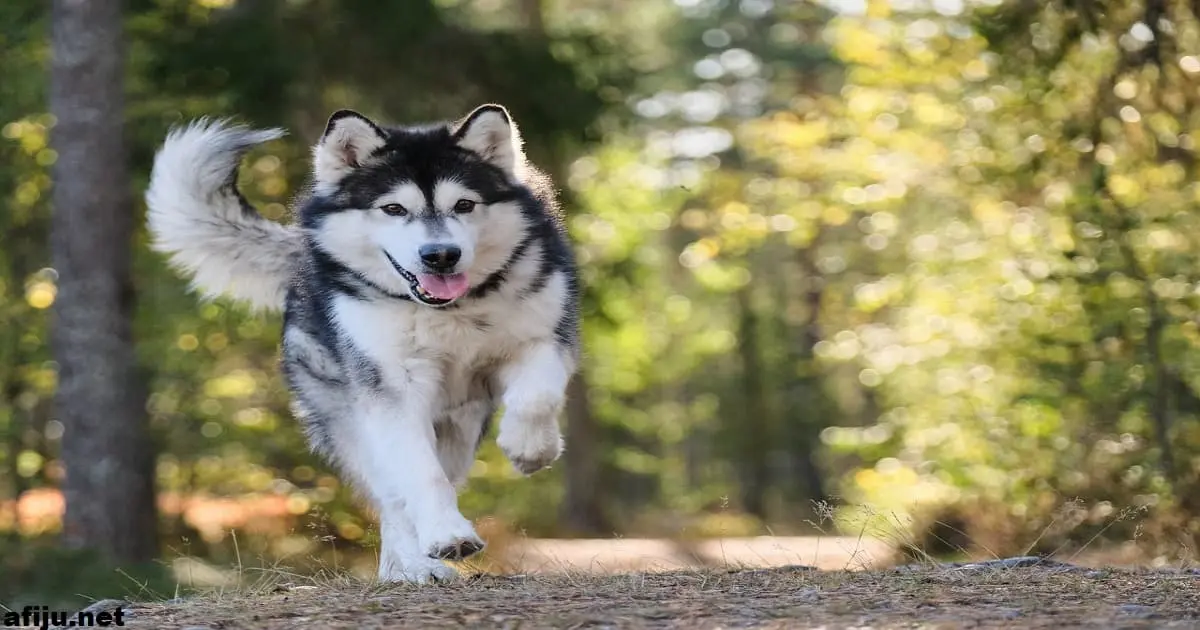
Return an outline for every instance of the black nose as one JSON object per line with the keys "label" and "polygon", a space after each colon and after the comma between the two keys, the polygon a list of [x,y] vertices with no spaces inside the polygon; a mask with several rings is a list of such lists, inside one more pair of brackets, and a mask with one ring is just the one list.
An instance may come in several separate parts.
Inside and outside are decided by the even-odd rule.
{"label": "black nose", "polygon": [[440,271],[447,271],[453,269],[461,257],[461,251],[459,247],[453,245],[443,244],[427,244],[420,247],[419,252],[420,258],[430,269]]}

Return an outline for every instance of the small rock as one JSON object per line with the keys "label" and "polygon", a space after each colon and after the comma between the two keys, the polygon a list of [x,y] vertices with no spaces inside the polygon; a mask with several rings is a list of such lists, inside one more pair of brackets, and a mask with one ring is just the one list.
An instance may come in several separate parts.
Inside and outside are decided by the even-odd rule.
{"label": "small rock", "polygon": [[1122,614],[1142,618],[1148,618],[1156,616],[1156,613],[1152,607],[1148,606],[1133,604],[1125,604],[1118,607],[1118,611]]}
{"label": "small rock", "polygon": [[815,567],[807,565],[782,565],[782,566],[763,568],[751,568],[747,569],[741,568],[731,568],[727,570],[727,574],[754,575],[765,575],[785,573],[793,573],[815,571],[820,570]]}
{"label": "small rock", "polygon": [[1158,573],[1178,575],[1189,575],[1200,576],[1200,568],[1161,568],[1153,571]]}
{"label": "small rock", "polygon": [[126,607],[130,605],[128,601],[113,599],[105,599],[94,603],[83,609],[81,612],[94,614],[107,611],[112,611],[118,608]]}
{"label": "small rock", "polygon": [[999,559],[963,564],[954,568],[967,571],[986,569],[1010,569],[1035,567],[1048,569],[1052,568],[1061,571],[1077,571],[1083,569],[1075,565],[1061,562],[1038,556],[1021,556],[1009,558]]}
{"label": "small rock", "polygon": [[820,589],[813,587],[802,589],[796,592],[794,596],[797,601],[807,603],[813,603],[819,600],[820,596]]}
{"label": "small rock", "polygon": [[1010,609],[1001,609],[998,611],[1003,619],[1010,620],[1018,618],[1023,616],[1023,612],[1019,609],[1008,608]]}

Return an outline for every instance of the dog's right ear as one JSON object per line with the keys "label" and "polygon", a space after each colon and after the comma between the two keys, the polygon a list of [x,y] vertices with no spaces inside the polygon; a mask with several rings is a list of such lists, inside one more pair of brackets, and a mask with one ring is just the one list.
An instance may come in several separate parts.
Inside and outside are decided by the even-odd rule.
{"label": "dog's right ear", "polygon": [[351,110],[339,110],[331,115],[321,139],[313,149],[313,164],[314,176],[318,187],[332,187],[356,168],[366,163],[374,152],[385,144],[387,136],[381,128],[365,116]]}

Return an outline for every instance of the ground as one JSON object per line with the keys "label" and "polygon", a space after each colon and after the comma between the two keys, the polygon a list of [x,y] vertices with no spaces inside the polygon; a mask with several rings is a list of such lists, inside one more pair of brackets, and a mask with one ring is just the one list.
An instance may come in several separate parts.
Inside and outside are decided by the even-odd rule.
{"label": "ground", "polygon": [[476,575],[451,584],[427,586],[394,585],[378,586],[341,578],[310,583],[278,581],[234,594],[212,595],[164,603],[127,604],[128,628],[250,629],[331,628],[335,629],[488,627],[505,628],[989,628],[1200,628],[1200,571],[1091,569],[1027,557],[966,565],[917,565],[888,570],[826,571],[800,566],[736,570],[711,569],[600,575],[568,573],[519,576]]}

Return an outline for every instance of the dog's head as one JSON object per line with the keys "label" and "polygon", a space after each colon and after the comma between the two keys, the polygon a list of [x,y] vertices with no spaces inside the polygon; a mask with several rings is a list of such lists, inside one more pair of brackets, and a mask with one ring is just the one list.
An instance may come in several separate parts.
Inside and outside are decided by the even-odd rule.
{"label": "dog's head", "polygon": [[313,147],[315,205],[304,219],[321,248],[344,264],[385,287],[405,292],[422,305],[438,307],[453,303],[502,266],[521,239],[524,228],[519,199],[525,162],[517,129],[504,107],[484,104],[456,123],[417,128],[386,129],[354,111],[344,110],[332,114],[321,140]]}

